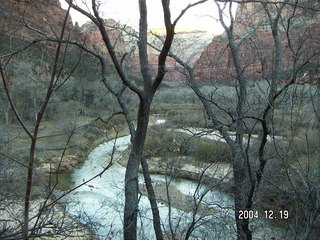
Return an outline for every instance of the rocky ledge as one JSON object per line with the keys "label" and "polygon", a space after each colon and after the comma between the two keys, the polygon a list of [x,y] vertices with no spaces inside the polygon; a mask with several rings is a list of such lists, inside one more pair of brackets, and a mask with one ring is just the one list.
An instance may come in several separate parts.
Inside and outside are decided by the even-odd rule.
{"label": "rocky ledge", "polygon": [[66,170],[70,170],[76,168],[78,163],[79,163],[79,159],[78,156],[74,155],[65,155],[61,158],[62,157],[54,157],[46,160],[42,160],[41,162],[40,169],[41,169],[46,173],[54,173],[61,172]]}

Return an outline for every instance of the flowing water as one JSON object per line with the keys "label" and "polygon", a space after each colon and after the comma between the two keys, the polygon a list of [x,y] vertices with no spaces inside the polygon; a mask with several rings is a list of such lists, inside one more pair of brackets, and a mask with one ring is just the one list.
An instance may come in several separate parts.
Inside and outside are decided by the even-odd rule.
{"label": "flowing water", "polygon": [[[102,239],[122,239],[122,229],[124,202],[124,188],[125,168],[116,162],[122,155],[124,150],[128,149],[130,142],[130,136],[125,136],[120,138],[103,143],[94,149],[89,155],[83,166],[79,169],[75,169],[71,176],[75,186],[80,184],[98,174],[112,161],[113,165],[100,176],[79,188],[72,193],[65,202],[68,212],[78,218],[82,222],[92,228],[97,235]],[[231,197],[217,190],[210,190],[207,195],[203,198],[202,202],[208,204],[214,213],[207,216],[199,214],[194,215],[172,207],[169,215],[169,207],[159,202],[159,209],[164,233],[170,236],[175,233],[177,237],[184,235],[193,220],[196,220],[199,226],[193,233],[194,239],[235,239],[235,229],[234,222],[233,201]],[[141,196],[139,203],[138,239],[155,239],[153,229],[151,211],[149,201],[146,197]],[[196,182],[181,179],[172,181],[171,185],[184,194],[198,198],[202,192],[206,190],[206,186],[199,187]],[[152,181],[166,182],[166,176],[160,175],[152,175]],[[161,124],[165,121],[160,121],[155,124]],[[140,182],[143,178],[140,174]]]}
{"label": "flowing water", "polygon": [[[114,161],[113,166],[100,176],[73,192],[66,201],[67,208],[70,213],[80,219],[84,224],[89,224],[102,239],[122,239],[122,225],[124,201],[124,184],[125,168],[116,162],[124,150],[128,148],[130,141],[130,136],[126,136],[102,144],[95,148],[89,155],[83,166],[73,172],[72,177],[74,184],[78,185],[98,174],[107,166],[110,161]],[[150,208],[149,201],[146,197],[142,196],[139,203],[139,239],[153,239],[152,217]],[[230,231],[234,225],[226,226],[226,218],[231,224],[232,220],[232,210],[224,211],[217,210],[217,214],[205,217],[200,222],[206,225],[212,225],[214,219],[215,224],[214,228],[210,227],[212,231],[216,228],[222,228],[215,232]],[[172,208],[171,215],[171,229],[178,234],[185,232],[192,218],[192,214],[184,212],[178,209]],[[211,191],[205,196],[204,201],[232,207],[232,200],[226,195],[217,191]],[[193,195],[197,187],[197,183],[187,180],[172,181],[172,184],[183,193],[187,195]],[[163,204],[159,203],[159,207],[164,231],[171,232],[169,222],[169,208]],[[211,231],[204,232],[199,228],[194,234],[205,238],[205,234],[213,236]],[[165,182],[165,176],[159,175],[152,175],[153,180]],[[217,205],[213,205],[212,208],[217,208]],[[219,227],[217,219],[221,222]],[[197,219],[202,216],[196,216]],[[227,237],[224,239],[232,239]],[[115,152],[112,157],[112,152]]]}

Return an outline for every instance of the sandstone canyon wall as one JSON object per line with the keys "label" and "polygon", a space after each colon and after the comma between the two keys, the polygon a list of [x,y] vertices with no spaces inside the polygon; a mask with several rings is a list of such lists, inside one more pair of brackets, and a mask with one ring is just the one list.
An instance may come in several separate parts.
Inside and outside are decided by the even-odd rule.
{"label": "sandstone canyon wall", "polygon": [[[193,67],[200,56],[201,53],[210,42],[214,35],[210,32],[198,31],[186,32],[177,30],[171,51],[178,56],[183,60],[187,62]],[[179,86],[185,84],[185,77],[183,69],[174,59],[168,57],[166,63],[166,74],[163,81],[166,85],[173,86]],[[131,66],[130,73],[133,76],[137,78],[142,78],[140,68],[138,52],[136,51],[130,61],[129,65]],[[154,77],[157,73],[157,69],[158,59],[159,52],[150,47],[148,48],[149,55],[149,62],[151,66],[151,70]],[[161,44],[157,43],[156,39],[150,32],[148,41],[152,43],[161,48]]]}
{"label": "sandstone canyon wall", "polygon": [[[66,10],[62,9],[59,0],[3,0],[0,9],[0,41],[8,43],[5,51],[11,50],[19,47],[25,45],[35,39],[43,37],[41,32],[48,36],[59,36],[61,31],[61,27],[66,14]],[[125,58],[128,74],[137,79],[141,79],[140,67],[137,47],[137,39],[124,32],[120,29],[126,28],[126,32],[137,34],[134,29],[120,24],[110,19],[104,20],[108,28],[109,36],[117,54],[119,59]],[[184,60],[194,65],[203,50],[210,42],[213,36],[212,33],[194,30],[193,32],[178,31],[175,37],[173,48],[173,52],[177,54]],[[70,16],[68,17],[65,36],[82,43],[89,48],[104,55],[108,55],[106,48],[98,28],[93,23],[89,22],[80,27],[77,23],[73,24]],[[183,84],[185,76],[180,72],[180,66],[172,59],[168,57],[167,64],[167,72],[163,81],[167,84],[174,86]],[[149,47],[149,59],[152,73],[156,76],[157,70],[157,65],[159,52]],[[40,50],[44,51],[55,45],[45,41],[38,45]],[[150,32],[149,37],[150,41],[154,42],[156,38]],[[30,29],[31,28],[38,29],[41,33]],[[30,27],[29,29],[26,24]]]}
{"label": "sandstone canyon wall", "polygon": [[[1,1],[0,12],[0,31],[1,35],[5,36],[9,36],[15,38],[20,38],[25,40],[29,40],[33,39],[37,35],[42,34],[29,29],[24,25],[28,25],[32,28],[37,29],[48,35],[60,35],[62,25],[66,15],[66,11],[61,8],[59,0],[7,0]],[[67,20],[66,30],[69,34],[73,31],[76,30],[73,26],[72,21],[70,15]]]}
{"label": "sandstone canyon wall", "polygon": [[[252,3],[240,4],[237,10],[234,27],[234,38],[236,43],[242,42],[238,50],[242,66],[247,77],[251,79],[259,79],[267,77],[272,73],[274,67],[273,62],[275,54],[274,45],[270,26],[267,15],[261,4]],[[283,79],[286,78],[285,74],[291,70],[295,64],[294,61],[298,64],[309,58],[320,49],[320,28],[319,24],[320,20],[320,13],[309,10],[300,8],[295,8],[291,5],[287,5],[282,12],[279,27],[282,51],[282,59]],[[231,52],[228,46],[228,42],[226,32],[222,35],[215,37],[201,55],[195,66],[196,78],[200,82],[215,81],[228,81],[235,80],[237,77],[234,70]],[[319,57],[315,57],[309,63],[319,64]]]}
{"label": "sandstone canyon wall", "polygon": [[[61,8],[59,0],[5,0],[0,7],[0,40],[3,41],[10,42],[10,47],[18,47],[20,45],[45,36],[56,37],[60,36],[61,30],[67,11]],[[65,38],[69,38],[77,41],[94,50],[103,54],[108,54],[99,31],[95,25],[91,23],[88,23],[80,27],[77,23],[73,24],[70,15],[67,20],[66,30],[64,36]],[[120,30],[109,28],[109,36],[112,42],[115,46],[115,51],[121,51],[124,47],[123,37]],[[114,20],[106,20],[106,24],[111,26],[116,24]],[[48,42],[42,42],[42,46],[50,48],[52,44]]]}

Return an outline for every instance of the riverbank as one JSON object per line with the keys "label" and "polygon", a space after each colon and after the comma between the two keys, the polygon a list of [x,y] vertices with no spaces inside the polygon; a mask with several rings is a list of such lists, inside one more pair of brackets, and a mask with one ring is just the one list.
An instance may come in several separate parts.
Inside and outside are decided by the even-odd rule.
{"label": "riverbank", "polygon": [[[157,157],[147,159],[149,169],[149,173],[155,175],[170,176],[167,183],[159,181],[153,181],[154,189],[157,201],[176,208],[186,212],[193,212],[196,206],[198,214],[205,215],[213,214],[216,210],[211,208],[205,204],[199,203],[199,196],[193,197],[183,193],[177,189],[174,185],[169,183],[172,179],[189,180],[195,182],[195,184],[200,183],[205,185],[210,189],[216,189],[228,194],[232,194],[232,185],[233,177],[230,164],[224,163],[217,163],[209,164],[204,168],[197,167],[185,162],[186,157],[177,157],[172,159]],[[126,167],[129,155],[128,150],[118,162],[121,166]],[[148,196],[145,184],[144,184],[143,180],[139,183],[140,193],[145,196]],[[143,171],[140,165],[139,171],[142,175]]]}
{"label": "riverbank", "polygon": [[[96,223],[95,228],[95,232],[103,239],[122,239],[124,191],[124,181],[126,168],[119,163],[127,159],[130,148],[130,136],[126,136],[121,138],[101,144],[92,151],[81,168],[75,169],[72,176],[77,186],[98,174],[99,177],[78,188],[70,194],[70,198],[66,203],[69,212],[73,215],[79,217],[84,224]],[[168,188],[166,183],[165,176],[156,175],[152,175],[155,189],[158,195],[158,203],[160,215],[163,222],[164,232],[168,232],[170,228],[175,228],[178,233],[183,233],[191,224],[193,217],[195,217],[201,226],[208,224],[209,225],[213,222],[222,228],[226,225],[225,221],[218,222],[213,219],[219,219],[220,214],[222,219],[229,218],[228,224],[233,224],[232,199],[218,190],[208,191],[205,186],[198,188],[196,182],[185,180],[172,180]],[[154,239],[152,228],[152,217],[149,200],[142,194],[139,199],[139,216],[143,227],[138,227],[139,234],[148,239]],[[109,162],[118,160],[100,176],[99,173],[105,169]],[[140,191],[147,193],[143,186],[143,176],[138,178],[141,180]],[[215,236],[215,232],[204,231],[211,236]],[[169,192],[170,198],[170,204],[167,203],[167,192]],[[225,229],[230,235],[234,235],[234,231]],[[199,236],[203,233],[198,229],[195,235]],[[202,199],[202,195],[205,190],[208,193]]]}
{"label": "riverbank", "polygon": [[[168,217],[167,209],[172,208],[181,211],[176,214],[179,216],[184,215],[186,225],[188,222],[188,216],[193,215],[202,218],[202,216],[216,219],[220,219],[222,213],[221,220],[227,217],[230,221],[230,227],[233,223],[234,214],[232,197],[221,197],[225,192],[232,193],[232,172],[230,164],[220,162],[192,165],[185,155],[177,157],[150,157],[147,159],[152,177],[157,198],[164,220]],[[125,169],[130,150],[130,136],[125,136],[116,140],[107,142],[95,148],[89,155],[87,159],[81,168],[74,171],[73,177],[75,181],[75,185],[79,185],[104,169],[109,162],[118,159],[104,174],[73,192],[68,208],[73,215],[81,217],[84,213],[86,218],[81,220],[86,224],[86,219],[98,223],[103,222],[103,226],[98,227],[97,234],[103,238],[111,233],[116,235],[121,240],[122,218],[124,195],[123,191],[124,187],[124,181]],[[142,196],[140,200],[139,211],[149,222],[152,217],[144,214],[150,213],[149,204],[146,198]],[[147,196],[147,192],[143,182],[143,178],[141,175],[139,187],[142,195]],[[201,194],[208,189],[213,190],[203,200]],[[196,192],[198,183],[201,183],[202,187],[201,191]],[[265,230],[259,230],[256,234],[262,234],[266,237]],[[266,222],[261,222],[261,229],[266,226]],[[222,232],[227,232],[232,235],[232,231],[226,229]],[[181,190],[181,185],[184,190],[189,189],[188,192]],[[191,185],[189,181],[183,179],[193,180]],[[218,198],[222,199],[222,205]],[[270,227],[270,232],[274,229]]]}
{"label": "riverbank", "polygon": [[[36,158],[33,171],[33,186],[31,198],[30,219],[30,228],[34,224],[40,209],[46,202],[50,204],[54,199],[50,199],[46,201],[49,192],[55,189],[60,190],[62,183],[64,188],[69,190],[73,183],[68,179],[71,171],[80,167],[91,151],[100,144],[121,135],[127,135],[128,133],[122,121],[116,120],[117,124],[112,127],[108,126],[99,120],[90,118],[84,118],[79,120],[73,130],[62,129],[63,126],[58,126],[51,122],[43,122],[41,126],[39,138],[36,151]],[[16,164],[8,159],[8,163],[3,162],[3,166],[0,170],[0,181],[1,185],[0,190],[1,194],[0,199],[1,203],[0,212],[0,238],[12,235],[11,239],[18,239],[17,234],[21,234],[21,227],[24,211],[24,199],[26,176],[26,169],[21,165]],[[39,220],[37,234],[44,234],[44,236],[56,239],[84,239],[89,240],[98,238],[89,227],[81,223],[65,210],[65,206],[61,204],[52,204],[54,206],[44,209]],[[18,125],[13,124],[7,127],[10,129],[8,137],[14,139],[11,144],[6,150],[11,158],[19,161],[24,164],[27,164],[30,144],[28,137],[21,131]],[[66,179],[63,175],[67,175]]]}
{"label": "riverbank", "polygon": [[[200,215],[203,216],[211,215],[217,212],[217,210],[199,202],[199,199],[196,197],[192,197],[188,195],[184,194],[171,184],[172,185],[159,181],[153,181],[154,186],[153,186],[157,201],[171,207],[176,208],[184,212],[189,213],[193,213],[195,212]],[[144,183],[139,183],[139,189],[140,193],[145,196],[148,196],[148,192]]]}

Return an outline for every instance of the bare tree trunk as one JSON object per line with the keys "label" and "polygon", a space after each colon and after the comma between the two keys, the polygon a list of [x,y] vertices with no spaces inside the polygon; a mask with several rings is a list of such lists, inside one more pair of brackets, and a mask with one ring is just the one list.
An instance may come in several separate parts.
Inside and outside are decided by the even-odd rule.
{"label": "bare tree trunk", "polygon": [[147,162],[145,158],[142,158],[141,164],[142,164],[143,171],[146,187],[148,193],[148,197],[150,202],[151,208],[153,215],[153,224],[157,240],[162,240],[163,238],[163,236],[161,228],[161,221],[158,207],[154,190],[152,184]]}
{"label": "bare tree trunk", "polygon": [[[314,105],[316,105],[312,108],[314,108],[315,115],[317,120],[318,120],[317,126],[318,134],[318,147],[317,152],[318,152],[317,156],[318,168],[318,173],[317,175],[319,183],[320,181],[320,81],[318,78],[317,88],[316,92],[317,90],[316,99]],[[316,72],[316,76],[318,76],[318,72]],[[320,193],[320,188],[319,191]]]}
{"label": "bare tree trunk", "polygon": [[24,216],[23,235],[23,239],[29,239],[29,228],[29,220],[30,204],[30,200],[33,182],[33,175],[35,155],[36,146],[37,140],[36,135],[32,140],[30,151],[29,161],[28,170],[27,180],[25,197]]}
{"label": "bare tree trunk", "polygon": [[6,110],[5,113],[5,121],[7,127],[9,124],[9,116],[10,106],[8,105]]}
{"label": "bare tree trunk", "polygon": [[148,126],[149,117],[151,101],[142,99],[139,106],[138,118],[137,123],[137,128],[134,139],[126,170],[125,179],[125,198],[124,221],[124,239],[137,239],[137,214],[139,210],[138,207],[138,174],[139,166],[143,157],[143,150],[147,132]]}
{"label": "bare tree trunk", "polygon": [[[150,202],[152,212],[153,216],[153,222],[154,230],[156,235],[156,239],[160,240],[163,239],[163,236],[161,228],[160,216],[156,199],[155,193],[153,188],[148,166],[146,159],[142,155],[141,159],[141,163],[147,191],[148,193],[148,198]],[[118,102],[123,112],[123,114],[126,120],[131,136],[131,142],[133,145],[135,138],[136,132],[133,119],[130,116],[129,111],[122,98],[122,94],[125,89],[124,87],[118,94],[114,92],[114,95],[116,95]]]}
{"label": "bare tree trunk", "polygon": [[[31,196],[33,185],[33,180],[34,166],[36,147],[37,142],[38,138],[39,128],[45,111],[48,105],[49,101],[52,96],[53,91],[56,81],[55,83],[57,65],[60,54],[61,44],[63,43],[59,42],[55,54],[55,58],[53,64],[53,68],[50,81],[45,98],[38,113],[37,112],[36,120],[34,128],[33,133],[30,132],[25,124],[21,118],[12,100],[9,90],[8,82],[6,78],[3,70],[1,60],[0,63],[0,71],[6,93],[10,106],[14,113],[20,124],[31,140],[30,151],[28,162],[28,167],[26,187],[24,206],[24,219],[22,229],[22,237],[24,240],[28,240],[30,236],[29,235],[30,208]],[[63,37],[70,9],[70,6],[66,14],[63,24],[61,32],[60,39],[63,39]]]}
{"label": "bare tree trunk", "polygon": [[233,165],[234,183],[235,213],[237,232],[237,239],[240,240],[246,239],[247,240],[252,240],[252,233],[249,227],[249,219],[240,219],[239,216],[240,211],[250,210],[251,208],[252,197],[250,193],[252,188],[251,183],[249,178],[246,164],[244,159],[242,155],[242,151],[240,146],[235,150],[233,156]]}
{"label": "bare tree trunk", "polygon": [[[103,20],[100,16],[98,11],[97,2],[94,0],[91,1],[92,5],[93,14],[89,13],[75,4],[70,0],[65,0],[70,6],[92,20],[98,27],[116,70],[120,78],[122,83],[138,96],[140,100],[137,123],[137,128],[132,143],[132,147],[126,170],[125,181],[125,199],[124,222],[124,239],[137,239],[137,222],[138,200],[138,169],[143,160],[143,151],[148,125],[151,103],[154,95],[162,81],[166,72],[166,68],[165,63],[174,38],[174,29],[177,23],[187,10],[208,0],[201,0],[186,6],[172,23],[171,19],[170,0],[162,0],[162,8],[166,30],[166,37],[160,52],[158,62],[158,71],[155,78],[153,78],[151,72],[148,60],[148,44],[147,9],[146,0],[139,0],[140,21],[139,22],[139,38],[138,45],[139,51],[140,69],[143,79],[144,85],[141,89],[129,78],[122,66],[122,62],[119,61],[112,45],[106,28]],[[91,54],[99,58],[102,65],[102,74],[104,83],[111,92],[114,92],[105,81],[107,79],[106,74],[106,62],[104,57],[78,44],[75,44]],[[149,174],[144,165],[143,169],[146,177],[146,182],[150,201],[153,208],[157,208],[150,178],[147,175]],[[160,221],[160,217],[157,210],[153,212],[155,223],[155,231],[158,239],[162,239]],[[125,115],[131,134],[133,127],[132,122]],[[124,113],[127,112],[126,108],[122,108]],[[122,104],[118,97],[119,104]]]}
{"label": "bare tree trunk", "polygon": [[33,100],[34,110],[34,120],[37,121],[37,100],[35,96]]}

